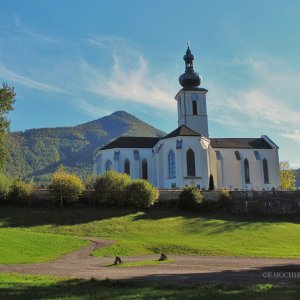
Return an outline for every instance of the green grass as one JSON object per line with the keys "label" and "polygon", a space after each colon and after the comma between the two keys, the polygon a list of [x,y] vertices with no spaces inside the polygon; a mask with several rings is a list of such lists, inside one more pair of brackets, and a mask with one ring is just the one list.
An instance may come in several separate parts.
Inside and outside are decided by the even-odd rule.
{"label": "green grass", "polygon": [[0,229],[0,264],[15,264],[31,262],[43,262],[56,259],[61,255],[80,248],[88,244],[88,241],[84,241],[77,238],[65,236],[57,234],[41,233],[26,231],[19,229]]}
{"label": "green grass", "polygon": [[300,298],[300,285],[278,285],[266,284],[239,286],[218,285],[212,286],[204,286],[193,284],[152,283],[148,282],[143,283],[132,281],[104,281],[88,280],[90,281],[44,276],[30,275],[0,274],[0,299],[10,300],[45,299],[70,299],[74,300],[79,299],[112,299],[116,300],[133,299],[151,299],[155,300],[162,299],[200,299],[210,300],[214,299],[227,300],[235,299],[239,300],[246,299],[266,300],[270,299],[275,300],[295,300]]}
{"label": "green grass", "polygon": [[163,261],[153,260],[141,260],[143,261],[138,261],[124,262],[124,261],[120,264],[115,265],[115,264],[110,265],[107,267],[116,267],[121,268],[134,267],[138,267],[154,265],[164,264],[174,262],[174,260],[167,260]]}
{"label": "green grass", "polygon": [[[217,214],[202,214],[171,209],[156,208],[138,212],[132,209],[86,208],[78,207],[60,208],[33,208],[1,207],[0,214],[0,246],[8,253],[12,250],[16,252],[29,253],[28,257],[24,256],[23,262],[35,261],[39,254],[49,251],[43,258],[47,259],[47,254],[50,260],[60,253],[65,252],[84,243],[70,237],[90,236],[117,241],[109,247],[100,249],[93,253],[97,256],[120,256],[158,253],[200,255],[219,255],[300,258],[300,222],[298,217],[281,218],[240,216],[236,216]],[[36,233],[46,233],[45,240],[49,239],[49,243],[39,242],[39,238],[43,236]],[[23,239],[23,243],[15,245],[10,245],[14,240],[16,234],[16,241]],[[31,247],[36,249],[36,253],[30,257]],[[62,243],[63,239],[66,239],[66,244]],[[31,243],[27,242],[30,237]]]}

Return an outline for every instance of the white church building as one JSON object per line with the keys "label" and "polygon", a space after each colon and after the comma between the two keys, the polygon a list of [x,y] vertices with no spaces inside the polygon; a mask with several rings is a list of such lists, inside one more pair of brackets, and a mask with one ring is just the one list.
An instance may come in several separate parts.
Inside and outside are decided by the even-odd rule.
{"label": "white church building", "polygon": [[208,189],[210,175],[213,176],[215,188],[219,189],[224,188],[232,190],[236,189],[241,190],[266,190],[279,187],[279,167],[278,146],[268,137],[264,135],[259,138],[210,138],[208,131],[208,120],[206,102],[207,89],[200,87],[201,79],[198,73],[194,72],[193,63],[194,57],[189,48],[184,56],[185,66],[185,72],[178,78],[182,88],[175,97],[178,113],[178,128],[162,138],[150,137],[119,137],[96,151],[93,171],[96,175],[101,174],[109,170],[113,170],[130,175],[132,179],[142,178],[147,180],[159,189],[181,188],[187,185],[193,185],[203,189]]}

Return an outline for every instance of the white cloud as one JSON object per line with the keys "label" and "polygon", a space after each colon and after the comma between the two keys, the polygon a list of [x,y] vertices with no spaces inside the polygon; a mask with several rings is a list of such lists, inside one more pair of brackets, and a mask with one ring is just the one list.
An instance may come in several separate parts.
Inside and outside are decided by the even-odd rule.
{"label": "white cloud", "polygon": [[30,88],[47,92],[52,92],[67,93],[64,90],[56,86],[31,79],[25,76],[16,73],[8,69],[4,66],[0,64],[0,75],[6,82],[7,80],[18,83],[26,87]]}
{"label": "white cloud", "polygon": [[[127,47],[125,42],[122,38],[119,46],[114,45],[114,50],[109,59],[112,60],[112,67],[109,73],[105,72],[84,60],[81,61],[81,67],[82,77],[87,88],[87,90],[99,96],[104,96],[112,99],[116,101],[123,101],[129,103],[134,103],[154,108],[157,110],[170,111],[176,111],[176,103],[174,100],[174,95],[176,88],[171,86],[167,77],[163,74],[158,74],[152,75],[149,70],[148,63],[142,54],[136,51],[128,51],[128,48],[131,49],[131,45]],[[102,44],[108,40],[111,45],[120,41],[115,38],[109,39],[101,38],[98,40],[93,39],[93,42]],[[126,64],[129,55],[131,58],[131,64]]]}
{"label": "white cloud", "polygon": [[93,104],[86,100],[79,100],[79,104],[82,109],[91,116],[94,117],[98,117],[104,115],[108,115],[112,113],[113,112],[107,109],[104,109],[100,107],[97,105]]}
{"label": "white cloud", "polygon": [[25,25],[21,20],[20,16],[15,14],[12,19],[11,18],[9,22],[5,21],[0,22],[0,28],[5,31],[6,34],[13,38],[21,39],[25,40],[32,39],[39,41],[37,42],[50,43],[57,43],[58,39],[53,38],[35,30],[33,30]]}
{"label": "white cloud", "polygon": [[252,89],[248,91],[242,91],[238,92],[236,96],[228,98],[228,104],[231,109],[243,115],[247,115],[251,121],[251,119],[256,121],[263,120],[271,124],[281,125],[284,124],[290,124],[300,126],[300,122],[299,113],[286,105],[280,103],[278,100],[271,96],[266,94],[265,90],[257,89]]}
{"label": "white cloud", "polygon": [[300,143],[300,131],[298,130],[293,130],[295,131],[285,132],[287,133],[282,133],[281,136],[288,138]]}
{"label": "white cloud", "polygon": [[233,70],[238,74],[242,73],[240,69],[241,66],[251,73],[251,80],[243,86],[236,89],[230,89],[217,82],[213,83],[211,89],[213,91],[210,95],[212,99],[210,101],[213,114],[217,117],[213,118],[218,122],[225,125],[244,126],[246,119],[248,127],[255,127],[266,126],[270,129],[275,129],[280,133],[285,128],[289,128],[292,130],[296,130],[300,129],[299,97],[300,91],[300,73],[295,71],[287,66],[282,62],[276,61],[272,58],[258,59],[253,58],[241,59],[236,58],[230,62],[222,63],[222,67],[237,68]]}

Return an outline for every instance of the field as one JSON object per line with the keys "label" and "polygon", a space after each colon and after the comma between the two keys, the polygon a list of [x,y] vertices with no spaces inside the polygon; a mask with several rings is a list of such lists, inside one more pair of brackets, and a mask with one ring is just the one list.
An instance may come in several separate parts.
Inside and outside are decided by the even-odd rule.
{"label": "field", "polygon": [[94,208],[73,207],[60,209],[54,208],[1,207],[0,214],[0,264],[39,262],[55,259],[62,254],[79,248],[87,243],[82,237],[95,237],[114,240],[114,244],[106,248],[99,249],[92,254],[96,256],[135,255],[157,253],[197,255],[219,255],[265,257],[300,258],[300,222],[298,217],[281,218],[240,216],[234,216],[218,214],[202,214],[172,209],[158,208],[142,211],[137,211],[132,209]]}
{"label": "field", "polygon": [[31,262],[43,262],[53,260],[57,258],[61,255],[80,248],[88,244],[88,241],[81,240],[77,238],[65,236],[64,235],[40,233],[15,229],[5,229],[1,228],[0,231],[0,252],[1,254],[0,263],[11,264]]}
{"label": "field", "polygon": [[5,274],[0,274],[0,299],[10,300],[45,299],[112,299],[116,300],[127,299],[202,299],[208,300],[213,299],[229,300],[232,299],[248,299],[265,300],[269,299],[276,300],[295,300],[300,298],[300,285],[295,285],[285,286],[268,284],[264,284],[244,286],[227,286],[223,285],[209,286],[202,286],[194,284],[148,283],[134,282],[128,281],[124,282],[118,281],[102,281],[90,280],[88,281],[64,278],[46,276]]}

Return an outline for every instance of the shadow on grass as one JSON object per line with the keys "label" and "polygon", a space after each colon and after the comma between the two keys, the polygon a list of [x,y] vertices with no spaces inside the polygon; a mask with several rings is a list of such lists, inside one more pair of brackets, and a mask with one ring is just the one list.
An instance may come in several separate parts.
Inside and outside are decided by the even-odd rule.
{"label": "shadow on grass", "polygon": [[135,221],[142,220],[157,220],[165,218],[174,217],[182,217],[188,219],[198,219],[200,218],[204,220],[221,220],[225,221],[245,223],[262,222],[270,223],[271,222],[286,222],[300,224],[300,218],[298,214],[292,215],[245,215],[238,215],[221,212],[208,212],[200,211],[200,212],[184,210],[177,208],[165,208],[155,207],[150,209],[144,210],[143,213],[138,215],[133,218]]}
{"label": "shadow on grass", "polygon": [[[201,282],[201,278],[197,281],[186,283],[185,280],[190,276],[195,276],[195,274],[168,275],[160,274],[159,276],[151,275],[151,278],[143,277],[147,282],[134,279],[125,281],[109,280],[99,281],[94,279],[88,280],[67,280],[50,284],[43,284],[11,282],[4,285],[0,284],[0,299],[12,300],[19,299],[25,300],[30,299],[135,299],[203,299],[207,300],[214,299],[220,299],[227,300],[235,299],[239,300],[244,299],[268,300],[266,299],[279,300],[295,300],[300,298],[300,285],[294,282],[286,284],[270,283],[263,282],[259,284],[249,283],[242,285],[222,283],[224,284],[206,283]],[[214,276],[214,273],[209,273],[202,276]]]}
{"label": "shadow on grass", "polygon": [[[164,208],[156,207],[144,210],[140,210],[132,208],[120,207],[99,207],[71,206],[62,208],[48,207],[36,207],[0,206],[0,228],[11,227],[29,227],[47,225],[58,226],[86,224],[94,221],[98,221],[135,214],[132,218],[133,221],[146,220],[158,220],[167,218],[180,217],[186,219],[189,223],[190,231],[199,230],[199,218],[207,222],[201,222],[203,226],[208,226],[217,225],[218,221],[223,221],[216,228],[217,232],[227,231],[240,226],[255,225],[259,226],[263,223],[278,222],[287,222],[300,224],[300,220],[299,216],[249,216],[245,215],[241,216],[233,215],[222,213],[212,213],[185,211],[177,208]],[[212,224],[213,221],[217,224]]]}
{"label": "shadow on grass", "polygon": [[116,217],[121,217],[138,212],[134,209],[128,208],[108,208],[96,207],[92,208],[76,206],[71,206],[62,208],[48,207],[29,207],[31,208],[15,206],[0,206],[0,228],[11,227],[29,227],[46,225],[61,226],[86,224],[95,221],[99,221],[109,219]]}

